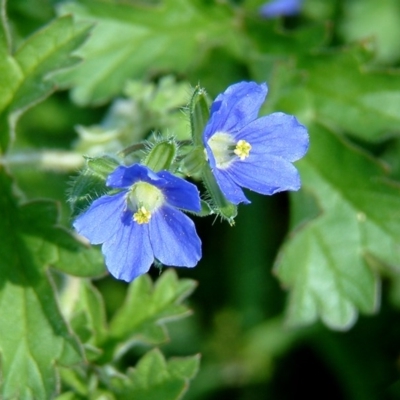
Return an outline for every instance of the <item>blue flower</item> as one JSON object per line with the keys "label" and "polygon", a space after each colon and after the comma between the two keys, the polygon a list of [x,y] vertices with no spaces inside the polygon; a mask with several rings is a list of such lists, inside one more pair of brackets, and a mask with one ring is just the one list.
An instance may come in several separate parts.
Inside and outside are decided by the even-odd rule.
{"label": "blue flower", "polygon": [[259,110],[265,99],[267,92],[266,83],[259,85],[253,82],[241,82],[231,86],[223,93],[217,96],[211,107],[211,115],[203,134],[203,139],[209,164],[220,188],[227,199],[234,204],[249,203],[243,192],[242,187],[247,188],[259,193],[269,195],[286,190],[297,190],[301,187],[299,175],[292,163],[302,157],[307,152],[309,142],[306,128],[298,122],[295,117],[278,112],[263,117],[257,118]]}
{"label": "blue flower", "polygon": [[91,205],[83,214],[79,215],[73,224],[78,233],[84,236],[93,244],[102,244],[102,249],[107,267],[111,274],[119,279],[130,281],[138,276],[147,272],[155,258],[164,265],[194,267],[201,257],[201,243],[191,219],[178,209],[200,212],[200,198],[196,186],[166,171],[162,171],[155,173],[145,166],[136,164],[128,167],[119,165],[108,177],[107,184],[111,188],[122,189],[119,193],[112,195],[105,195],[94,201]]}
{"label": "blue flower", "polygon": [[268,18],[272,18],[280,16],[292,16],[297,14],[300,12],[303,0],[274,0],[264,5],[260,9],[260,14]]}

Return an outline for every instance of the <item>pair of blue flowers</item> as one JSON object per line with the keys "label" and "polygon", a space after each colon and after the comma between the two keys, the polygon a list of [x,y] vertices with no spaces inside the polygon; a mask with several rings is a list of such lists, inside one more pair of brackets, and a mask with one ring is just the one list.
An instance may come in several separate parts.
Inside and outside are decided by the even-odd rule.
{"label": "pair of blue flowers", "polygon": [[[85,212],[78,216],[73,225],[79,234],[83,235],[93,244],[101,244],[107,267],[111,274],[119,279],[129,281],[147,272],[155,259],[164,265],[194,267],[201,258],[201,243],[192,220],[181,211],[199,212],[201,207],[199,193],[197,187],[165,170],[155,173],[145,165],[136,164],[129,166],[119,166],[108,176],[106,185],[120,191],[113,195],[105,195],[95,200]],[[286,190],[299,190],[300,180],[297,171],[292,164],[306,153],[308,146],[308,135],[306,129],[292,116],[277,112],[257,119],[258,112],[267,94],[267,84],[259,85],[253,82],[241,82],[231,86],[216,98],[211,107],[211,115],[203,133],[204,155],[224,196],[233,204],[249,203],[241,188],[245,188],[267,195]]]}

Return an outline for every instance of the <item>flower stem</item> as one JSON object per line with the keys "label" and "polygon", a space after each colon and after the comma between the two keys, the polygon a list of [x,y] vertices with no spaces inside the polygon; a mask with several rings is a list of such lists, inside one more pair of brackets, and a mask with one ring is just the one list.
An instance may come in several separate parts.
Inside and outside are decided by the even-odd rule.
{"label": "flower stem", "polygon": [[44,151],[32,152],[9,154],[0,158],[0,165],[7,165],[12,167],[31,166],[31,165],[44,170],[53,170],[63,172],[68,172],[75,171],[84,165],[84,159],[81,155],[71,151],[51,150],[46,150]]}

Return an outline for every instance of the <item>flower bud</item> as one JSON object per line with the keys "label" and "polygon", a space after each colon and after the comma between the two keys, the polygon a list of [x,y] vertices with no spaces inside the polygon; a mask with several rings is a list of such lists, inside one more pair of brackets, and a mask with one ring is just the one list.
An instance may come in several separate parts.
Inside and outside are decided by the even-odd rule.
{"label": "flower bud", "polygon": [[155,172],[163,170],[169,170],[176,157],[178,145],[173,139],[167,139],[155,143],[143,161],[146,166]]}
{"label": "flower bud", "polygon": [[189,105],[190,121],[192,138],[194,145],[199,145],[203,146],[203,132],[206,125],[210,117],[210,106],[211,102],[205,90],[197,86],[195,89],[190,102]]}

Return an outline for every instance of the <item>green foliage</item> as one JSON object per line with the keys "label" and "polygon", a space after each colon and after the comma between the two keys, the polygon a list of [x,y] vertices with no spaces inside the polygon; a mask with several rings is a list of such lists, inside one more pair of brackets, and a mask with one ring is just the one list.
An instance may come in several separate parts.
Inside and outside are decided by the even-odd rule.
{"label": "green foliage", "polygon": [[71,13],[80,20],[96,22],[92,39],[78,52],[87,60],[75,72],[63,74],[62,84],[74,87],[73,98],[78,104],[97,104],[108,100],[113,96],[119,95],[128,79],[146,77],[168,70],[183,72],[198,63],[211,44],[225,45],[232,47],[237,45],[232,31],[234,27],[230,8],[216,6],[211,2],[207,4],[201,1],[167,0],[155,5],[138,5],[126,3],[113,4],[107,1],[82,0],[66,4],[61,9],[61,13]]}
{"label": "green foliage", "polygon": [[33,105],[42,100],[54,91],[56,83],[54,73],[61,69],[73,66],[77,61],[77,57],[71,57],[70,53],[76,49],[86,39],[90,26],[84,23],[75,24],[70,16],[62,17],[57,19],[22,43],[15,52],[6,19],[5,8],[5,0],[1,0],[1,9],[0,52],[1,59],[0,64],[0,128],[1,132],[0,141],[0,148],[2,152],[6,151],[10,141],[13,136],[16,122],[21,113]]}
{"label": "green foliage", "polygon": [[[306,219],[321,213],[316,219],[301,227],[282,249],[277,265],[278,275],[284,284],[292,289],[287,312],[290,324],[308,324],[320,317],[328,326],[338,329],[347,329],[354,324],[358,311],[369,313],[377,312],[380,302],[380,282],[379,273],[376,269],[376,260],[397,269],[400,264],[398,244],[399,236],[397,212],[399,193],[397,183],[387,181],[387,173],[371,158],[336,138],[332,132],[342,135],[346,133],[365,141],[380,141],[398,133],[400,114],[396,107],[399,90],[399,72],[394,70],[377,70],[366,66],[366,51],[360,47],[338,52],[329,52],[298,57],[295,63],[284,62],[274,71],[275,83],[273,90],[278,94],[271,96],[270,109],[282,108],[296,114],[307,123],[311,133],[311,149],[305,159],[299,163],[305,194],[310,199],[304,202],[298,194],[292,195],[294,212]],[[315,203],[310,211],[310,203]]]}
{"label": "green foliage", "polygon": [[[52,398],[58,389],[57,365],[70,365],[82,361],[82,353],[78,342],[65,323],[57,305],[54,285],[48,270],[49,266],[80,276],[97,275],[103,271],[103,263],[97,251],[88,251],[87,246],[58,224],[58,209],[54,202],[42,200],[21,203],[21,197],[16,195],[16,186],[2,165],[0,169],[1,201],[2,210],[7,210],[0,225],[2,241],[0,268],[2,272],[2,288],[0,296],[2,305],[0,343],[2,366],[2,379],[1,394],[3,398],[33,399]],[[27,109],[50,94],[56,88],[52,76],[58,69],[73,66],[77,60],[69,55],[87,37],[88,24],[74,24],[69,16],[56,20],[24,42],[14,51],[5,13],[5,2],[1,1],[0,59],[1,83],[0,101],[1,151],[6,151],[14,134],[14,128],[18,117]]]}
{"label": "green foliage", "polygon": [[193,378],[196,374],[199,366],[199,357],[195,356],[184,358],[179,358],[171,360],[167,363],[159,350],[155,349],[144,356],[138,363],[136,369],[128,371],[126,379],[114,378],[112,382],[113,391],[118,399],[127,400],[134,398],[140,400],[154,400],[161,399],[170,400],[181,399],[188,386],[188,380]]}
{"label": "green foliage", "polygon": [[[105,313],[103,300],[99,292],[87,281],[73,279],[68,281],[69,289],[62,298],[62,307],[73,329],[82,343],[86,358],[95,368],[80,366],[73,370],[64,368],[60,371],[64,383],[69,389],[85,398],[95,399],[101,394],[113,399],[144,398],[159,398],[165,390],[165,399],[179,399],[188,387],[188,381],[194,377],[198,368],[199,356],[173,359],[167,362],[159,350],[155,349],[145,354],[134,369],[128,369],[127,373],[116,370],[114,364],[134,348],[144,344],[153,346],[162,344],[168,340],[166,326],[167,322],[183,318],[188,315],[189,309],[181,302],[191,294],[196,284],[191,280],[185,279],[179,280],[173,270],[166,270],[154,285],[147,275],[139,277],[129,286],[124,303],[113,317],[108,320]],[[85,385],[88,381],[92,382],[90,386]]]}
{"label": "green foliage", "polygon": [[[82,361],[82,355],[78,343],[67,327],[58,308],[51,279],[46,269],[50,265],[57,265],[60,260],[64,267],[64,262],[70,250],[63,245],[69,242],[70,247],[73,240],[63,228],[54,226],[56,214],[50,203],[34,202],[18,206],[19,201],[13,193],[12,181],[2,167],[0,172],[1,208],[8,211],[1,220],[0,229],[2,240],[0,263],[2,281],[0,299],[2,310],[0,321],[0,349],[2,364],[2,379],[1,396],[6,399],[15,397],[21,399],[51,398],[57,389],[57,375],[55,364],[69,365]],[[78,244],[69,255],[74,255]],[[59,246],[62,250],[60,257]]]}
{"label": "green foliage", "polygon": [[339,26],[339,31],[346,41],[351,42],[357,40],[368,39],[376,53],[376,59],[378,62],[391,63],[398,61],[400,57],[400,50],[396,38],[400,33],[400,4],[395,0],[384,0],[379,3],[379,7],[376,7],[376,2],[373,0],[356,0],[344,3],[344,17]]}
{"label": "green foliage", "polygon": [[168,321],[178,319],[184,317],[189,311],[187,307],[181,304],[182,300],[191,294],[196,285],[194,281],[190,280],[178,280],[176,274],[173,270],[168,270],[162,274],[153,288],[150,279],[146,276],[141,277],[133,282],[130,286],[126,299],[122,307],[118,311],[110,323],[110,329],[111,337],[115,340],[119,347],[126,349],[126,345],[123,341],[128,339],[131,342],[139,342],[153,344],[160,344],[166,341],[168,337],[165,330],[164,323]]}
{"label": "green foliage", "polygon": [[[398,134],[400,114],[396,106],[400,90],[399,72],[395,70],[379,69],[368,66],[367,61],[370,56],[364,47],[353,47],[339,51],[327,51],[310,54],[299,54],[294,60],[277,63],[274,71],[271,101],[267,106],[268,110],[283,109],[296,115],[307,124],[311,133],[311,148],[308,155],[298,164],[303,180],[304,194],[292,194],[292,204],[295,215],[303,222],[318,216],[299,228],[282,249],[277,262],[276,270],[283,284],[291,290],[287,313],[290,324],[308,324],[319,318],[333,329],[347,329],[354,324],[359,311],[370,314],[378,310],[380,302],[380,264],[390,265],[392,270],[397,270],[400,265],[398,242],[400,232],[397,212],[399,193],[398,183],[388,181],[387,173],[377,161],[336,137],[345,134],[366,142],[378,142]],[[268,60],[260,63],[256,72],[259,79],[265,79],[265,74],[259,66],[271,64]]]}
{"label": "green foliage", "polygon": [[399,120],[400,116],[396,105],[399,101],[400,83],[400,71],[371,68],[365,64],[365,49],[359,48],[351,48],[344,51],[327,52],[300,58],[296,64],[285,64],[277,69],[275,77],[275,91],[280,99],[272,106],[286,109],[302,117],[306,121],[319,121],[340,132],[345,132],[367,141],[379,141],[389,136],[399,132]]}
{"label": "green foliage", "polygon": [[124,97],[116,99],[112,104],[100,124],[87,127],[81,125],[77,127],[79,138],[75,145],[75,151],[86,155],[97,156],[101,153],[113,153],[120,152],[129,154],[130,147],[134,142],[138,142],[149,136],[150,132],[156,132],[158,136],[164,133],[167,137],[169,132],[179,139],[184,140],[188,138],[187,126],[189,121],[181,112],[187,101],[187,96],[190,90],[190,85],[186,82],[177,82],[173,76],[164,76],[157,83],[137,80],[127,82],[123,90]]}
{"label": "green foliage", "polygon": [[400,207],[400,186],[388,180],[383,168],[366,155],[342,141],[329,131],[317,126],[312,126],[310,130],[313,145],[306,160],[299,165],[304,181],[305,190],[316,199],[320,212],[319,216],[301,227],[283,249],[277,268],[278,274],[284,283],[292,289],[288,310],[290,323],[305,324],[315,321],[319,317],[329,326],[339,329],[346,329],[355,322],[357,310],[370,314],[378,309],[380,288],[378,271],[372,267],[371,257],[396,268],[400,267],[400,249],[398,245],[400,238],[400,216],[397,211]]}
{"label": "green foliage", "polygon": [[117,160],[109,156],[101,156],[103,157],[86,158],[84,167],[78,176],[74,177],[70,184],[70,189],[68,194],[73,216],[79,215],[82,212],[90,205],[90,203],[104,194],[109,190],[106,186],[106,178],[119,164]]}

